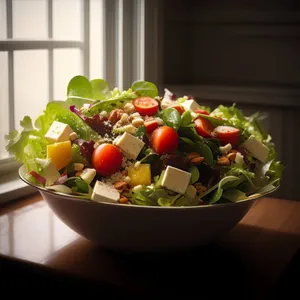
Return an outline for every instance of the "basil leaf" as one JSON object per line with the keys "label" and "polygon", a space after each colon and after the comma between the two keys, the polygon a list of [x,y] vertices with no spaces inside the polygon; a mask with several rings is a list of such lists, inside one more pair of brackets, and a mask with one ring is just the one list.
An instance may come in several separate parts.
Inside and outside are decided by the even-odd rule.
{"label": "basil leaf", "polygon": [[91,80],[90,83],[91,86],[93,99],[100,100],[111,96],[111,91],[110,93],[109,87],[106,81],[102,79],[93,79],[95,80]]}
{"label": "basil leaf", "polygon": [[203,143],[199,142],[196,143],[197,147],[197,151],[200,155],[204,157],[204,161],[210,166],[213,166],[214,160],[213,154],[210,148],[210,147]]}
{"label": "basil leaf", "polygon": [[74,77],[69,81],[67,88],[67,96],[69,97],[73,96],[77,96],[89,98],[92,98],[93,94],[92,93],[92,88],[90,83],[88,79],[84,76],[79,75]]}
{"label": "basil leaf", "polygon": [[179,112],[174,108],[168,108],[164,110],[163,109],[161,116],[161,117],[165,124],[171,127],[175,130],[177,131],[178,130],[180,126],[181,118]]}
{"label": "basil leaf", "polygon": [[192,119],[192,116],[190,111],[188,110],[184,112],[181,117],[181,122],[180,126],[185,126],[191,123]]}
{"label": "basil leaf", "polygon": [[145,132],[146,134],[146,127],[143,125],[139,127],[138,128],[136,132],[136,136],[138,137],[141,137]]}
{"label": "basil leaf", "polygon": [[147,96],[153,98],[157,96],[158,96],[158,90],[156,86],[151,82],[139,80],[132,83],[131,89],[135,92],[140,96]]}
{"label": "basil leaf", "polygon": [[245,199],[247,197],[245,193],[237,189],[229,189],[225,191],[222,196],[226,199],[232,202],[236,202],[240,200]]}
{"label": "basil leaf", "polygon": [[203,141],[203,139],[196,131],[195,127],[180,127],[178,130],[178,134],[180,137],[184,137],[196,142],[197,141]]}
{"label": "basil leaf", "polygon": [[193,184],[198,181],[198,180],[200,176],[200,174],[198,168],[196,166],[192,166],[194,167],[189,168],[189,171],[191,174],[190,184]]}
{"label": "basil leaf", "polygon": [[185,143],[189,144],[190,145],[195,145],[195,144],[191,139],[183,137],[180,137],[180,141],[181,140]]}

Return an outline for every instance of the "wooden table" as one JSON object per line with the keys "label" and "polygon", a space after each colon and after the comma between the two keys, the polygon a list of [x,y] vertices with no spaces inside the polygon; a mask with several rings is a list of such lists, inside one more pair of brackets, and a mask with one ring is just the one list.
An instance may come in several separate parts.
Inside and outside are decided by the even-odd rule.
{"label": "wooden table", "polygon": [[220,296],[229,295],[231,299],[279,299],[284,294],[286,300],[294,287],[294,281],[299,283],[300,213],[300,202],[271,198],[259,199],[239,224],[219,241],[198,249],[166,255],[135,255],[116,253],[97,247],[71,230],[56,217],[38,193],[0,208],[0,274],[2,278],[0,284],[13,287],[32,279],[39,285],[64,287],[69,290],[101,291],[116,296],[141,299],[157,299],[182,295],[186,298],[191,292],[196,292],[200,299],[214,299]]}

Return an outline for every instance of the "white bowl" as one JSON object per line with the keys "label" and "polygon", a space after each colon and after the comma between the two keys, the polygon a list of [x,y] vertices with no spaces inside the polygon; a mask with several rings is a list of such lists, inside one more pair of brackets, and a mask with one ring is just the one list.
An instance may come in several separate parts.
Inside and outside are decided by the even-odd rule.
{"label": "white bowl", "polygon": [[256,200],[274,191],[275,189],[262,194],[256,194],[245,200],[234,203],[218,204],[197,206],[181,207],[169,207],[141,206],[107,203],[99,203],[73,196],[65,195],[36,186],[29,182],[24,177],[24,166],[19,169],[19,175],[22,180],[28,184],[37,188],[54,213],[68,226],[80,235],[96,244],[115,251],[136,252],[148,252],[181,250],[203,245],[213,241],[219,238],[231,229],[244,217]]}

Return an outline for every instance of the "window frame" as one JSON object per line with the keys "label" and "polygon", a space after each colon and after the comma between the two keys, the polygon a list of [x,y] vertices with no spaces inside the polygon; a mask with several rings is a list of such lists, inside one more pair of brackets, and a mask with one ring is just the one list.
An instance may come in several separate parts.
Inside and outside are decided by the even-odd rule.
{"label": "window frame", "polygon": [[[150,22],[156,22],[155,18],[146,18],[146,12],[150,17],[156,9],[156,5],[160,2],[157,0],[152,1],[144,0],[103,0],[103,35],[104,59],[103,63],[104,73],[104,77],[111,88],[116,86],[126,88],[135,80],[141,79],[156,80],[146,68],[147,62],[151,61],[154,57],[150,48],[146,50],[145,48],[147,44],[145,36],[147,31],[146,26],[153,29],[153,24],[149,26]],[[14,129],[14,106],[13,63],[13,51],[17,50],[44,49],[48,50],[49,80],[49,99],[53,99],[53,50],[57,48],[78,48],[82,50],[83,60],[83,75],[89,77],[90,69],[90,24],[89,20],[90,0],[82,0],[83,10],[83,36],[81,41],[71,40],[53,40],[53,12],[52,10],[53,0],[48,0],[48,39],[40,40],[12,39],[12,0],[6,0],[7,18],[7,38],[4,40],[0,40],[0,51],[8,51],[9,107],[9,130]],[[17,162],[11,157],[0,159],[0,203],[7,202],[31,193],[38,191],[27,185],[19,178],[18,171],[21,164]],[[7,183],[13,183],[14,188],[9,190],[5,189]],[[149,58],[146,57],[148,52]]]}

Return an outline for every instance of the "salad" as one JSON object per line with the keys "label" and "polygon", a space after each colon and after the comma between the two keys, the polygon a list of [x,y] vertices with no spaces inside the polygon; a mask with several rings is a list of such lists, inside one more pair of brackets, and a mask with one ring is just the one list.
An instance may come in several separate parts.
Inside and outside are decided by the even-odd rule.
{"label": "salad", "polygon": [[30,116],[25,116],[20,123],[22,129],[11,131],[6,137],[7,141],[6,150],[26,168],[26,180],[35,185],[57,192],[99,202],[112,202],[125,205],[168,206],[187,206],[240,201],[256,193],[267,191],[279,186],[282,178],[283,164],[276,159],[276,150],[270,135],[263,130],[261,124],[261,116],[258,112],[250,116],[245,116],[235,103],[230,106],[220,105],[214,109],[204,106],[191,96],[177,96],[166,88],[160,97],[157,87],[151,82],[141,80],[133,82],[129,89],[121,91],[117,88],[111,90],[105,80],[101,79],[90,80],[82,75],[72,77],[67,88],[67,95],[64,101],[50,101],[40,116],[33,122]]}

